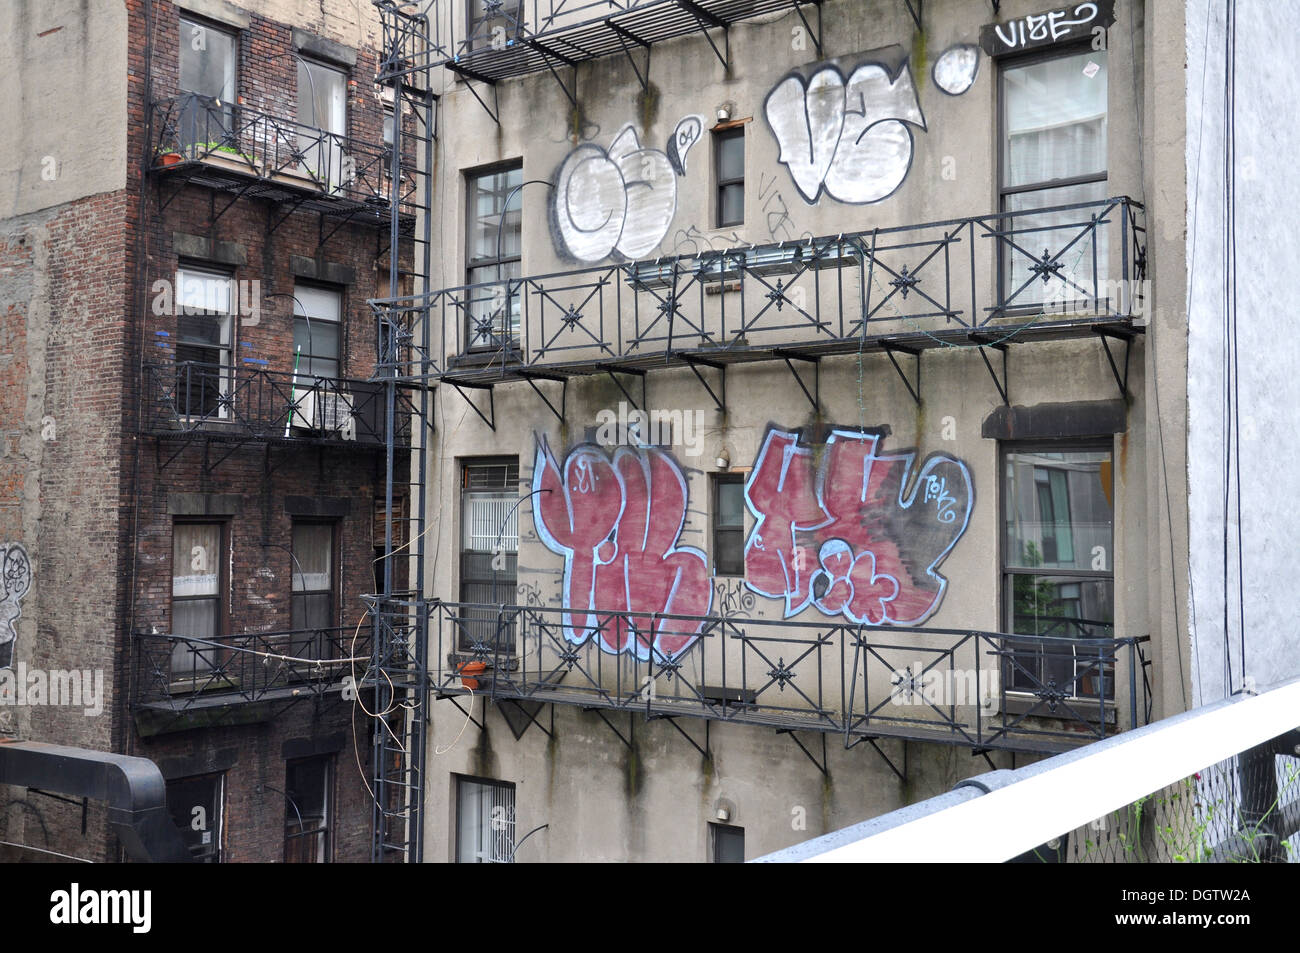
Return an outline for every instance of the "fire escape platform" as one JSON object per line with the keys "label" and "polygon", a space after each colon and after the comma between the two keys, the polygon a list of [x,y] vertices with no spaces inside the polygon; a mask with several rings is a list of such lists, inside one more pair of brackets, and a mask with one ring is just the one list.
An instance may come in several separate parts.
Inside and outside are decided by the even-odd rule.
{"label": "fire escape platform", "polygon": [[508,382],[543,379],[550,375],[564,379],[631,370],[644,371],[709,364],[730,365],[790,360],[814,360],[825,357],[966,348],[997,347],[1005,334],[1005,345],[1074,340],[1097,340],[1098,335],[1129,339],[1146,331],[1140,319],[1100,315],[1059,320],[1040,320],[1023,326],[1010,319],[1005,326],[985,325],[978,331],[965,327],[932,331],[916,330],[829,340],[822,338],[776,346],[753,347],[742,345],[688,348],[610,358],[530,365],[504,359],[501,351],[494,356],[474,355],[470,360],[452,359],[438,379],[447,384],[476,387]]}

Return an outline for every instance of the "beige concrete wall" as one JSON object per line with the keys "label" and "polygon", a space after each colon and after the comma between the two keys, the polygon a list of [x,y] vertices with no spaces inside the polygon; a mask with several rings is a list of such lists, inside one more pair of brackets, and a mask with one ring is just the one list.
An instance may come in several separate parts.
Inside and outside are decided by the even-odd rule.
{"label": "beige concrete wall", "polygon": [[0,143],[0,219],[56,206],[80,198],[125,188],[127,169],[127,13],[123,3],[80,0],[16,0],[0,8],[0,67],[7,78],[3,116],[5,135]]}
{"label": "beige concrete wall", "polygon": [[[873,204],[845,204],[823,195],[815,205],[803,200],[764,117],[764,98],[791,68],[817,62],[814,46],[792,51],[793,13],[731,28],[731,73],[726,74],[700,36],[655,46],[651,61],[651,94],[644,96],[625,60],[613,57],[579,67],[576,112],[547,73],[498,84],[501,124],[494,123],[461,83],[443,82],[435,218],[435,288],[465,282],[466,171],[522,156],[524,179],[554,181],[570,150],[589,144],[605,149],[629,122],[643,147],[662,149],[681,118],[702,113],[711,127],[717,106],[728,102],[746,125],[746,219],[738,228],[711,228],[712,154],[707,140],[692,148],[677,186],[675,213],[650,257],[814,235],[823,236],[997,211],[997,66],[983,54],[974,87],[957,98],[936,89],[929,71],[936,57],[955,42],[976,43],[989,9],[956,1],[926,4],[924,35],[916,34],[902,4],[827,3],[825,57],[848,72],[867,60],[909,61],[926,129],[913,128],[912,164],[897,192]],[[667,724],[638,722],[631,750],[592,714],[557,705],[553,741],[534,728],[516,742],[498,711],[489,709],[484,733],[445,701],[433,704],[426,809],[427,856],[434,861],[452,856],[455,774],[498,778],[518,785],[517,833],[550,823],[521,853],[519,860],[634,859],[706,860],[706,832],[719,797],[734,803],[752,857],[945,790],[958,779],[988,769],[966,749],[909,743],[905,784],[866,745],[846,753],[840,738],[829,736],[830,772],[824,779],[791,741],[759,727],[714,726],[708,762]],[[736,468],[749,468],[769,425],[791,430],[832,425],[890,428],[880,449],[944,453],[967,463],[975,492],[969,526],[941,568],[950,585],[927,626],[999,630],[999,444],[981,436],[981,424],[1002,403],[976,349],[929,350],[922,358],[922,403],[918,408],[884,355],[832,357],[821,363],[821,414],[817,416],[781,363],[734,367],[727,371],[727,414],[719,413],[688,369],[652,371],[645,392],[649,408],[701,409],[706,430],[698,458],[674,448],[690,486],[690,504],[680,543],[710,551],[708,478],[723,447]],[[1114,560],[1116,635],[1154,638],[1157,714],[1178,710],[1185,680],[1177,663],[1186,620],[1173,621],[1170,567],[1185,550],[1186,520],[1174,461],[1171,514],[1163,510],[1165,487],[1151,475],[1155,458],[1181,459],[1185,430],[1178,382],[1161,389],[1164,446],[1153,439],[1151,373],[1182,375],[1186,352],[1175,335],[1156,360],[1140,338],[1132,353],[1128,430],[1113,440],[1116,496]],[[536,442],[542,435],[560,458],[624,398],[607,377],[572,380],[562,425],[523,382],[495,389],[495,433],[447,386],[439,390],[430,451],[429,595],[458,598],[459,462],[475,455],[518,454],[523,487],[529,486]],[[1171,88],[1158,78],[1181,47],[1177,34],[1153,39],[1144,9],[1123,3],[1109,35],[1109,194],[1145,200],[1162,175],[1180,174],[1181,126],[1161,113]],[[1119,393],[1103,352],[1094,340],[1013,347],[1009,356],[1010,400],[1015,405],[1115,399]],[[525,276],[584,266],[564,257],[552,227],[551,188],[533,184],[522,189]],[[557,606],[563,562],[536,537],[530,503],[521,507],[520,584]],[[1183,217],[1182,208],[1162,204],[1151,269],[1161,274]],[[1047,8],[1049,3],[1004,2],[1000,21]],[[1160,114],[1160,147],[1141,151],[1139,130],[1150,140],[1151,114]],[[759,597],[751,615],[780,619],[780,603]],[[1164,313],[1175,324],[1182,281],[1176,273]],[[982,291],[991,288],[996,274],[984,266],[975,277]],[[903,744],[883,741],[884,750],[902,767]],[[560,385],[538,382],[557,405]],[[703,745],[703,724],[682,722]],[[826,619],[810,608],[799,621]],[[466,393],[486,409],[486,393]],[[626,715],[614,720],[628,734]]]}

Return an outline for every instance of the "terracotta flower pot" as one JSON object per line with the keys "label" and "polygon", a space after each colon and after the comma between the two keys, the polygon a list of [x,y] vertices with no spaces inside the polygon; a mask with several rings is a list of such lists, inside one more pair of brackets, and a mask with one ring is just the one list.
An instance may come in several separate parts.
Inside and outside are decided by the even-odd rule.
{"label": "terracotta flower pot", "polygon": [[463,686],[473,691],[478,690],[479,685],[478,677],[488,670],[486,664],[481,661],[472,661],[461,664],[458,669]]}
{"label": "terracotta flower pot", "polygon": [[183,158],[178,152],[168,152],[161,155],[159,161],[162,166],[171,166],[180,163]]}

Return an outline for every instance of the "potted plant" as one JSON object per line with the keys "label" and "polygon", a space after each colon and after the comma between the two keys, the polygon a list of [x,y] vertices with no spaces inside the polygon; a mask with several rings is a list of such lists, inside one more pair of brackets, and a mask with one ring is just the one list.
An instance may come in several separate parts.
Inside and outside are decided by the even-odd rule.
{"label": "potted plant", "polygon": [[459,665],[457,670],[460,675],[463,687],[475,692],[479,688],[479,681],[477,676],[482,676],[487,670],[487,664],[481,661],[469,661]]}
{"label": "potted plant", "polygon": [[255,159],[251,156],[230,145],[213,141],[202,143],[198,143],[193,146],[192,153],[198,157],[203,162],[242,172],[251,172],[260,173]]}
{"label": "potted plant", "polygon": [[159,165],[166,167],[175,165],[183,161],[183,156],[178,152],[172,149],[166,149],[158,154],[156,158]]}

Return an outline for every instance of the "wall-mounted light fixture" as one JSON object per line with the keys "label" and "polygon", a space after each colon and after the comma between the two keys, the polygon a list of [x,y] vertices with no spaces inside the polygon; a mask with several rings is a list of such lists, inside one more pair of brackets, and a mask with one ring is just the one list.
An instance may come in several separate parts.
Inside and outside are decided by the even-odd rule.
{"label": "wall-mounted light fixture", "polygon": [[730,455],[728,450],[724,447],[720,452],[715,462],[718,469],[724,471],[730,469]]}
{"label": "wall-mounted light fixture", "polygon": [[716,113],[717,121],[720,123],[729,121],[731,117],[731,103],[725,103],[720,105],[716,109]]}

